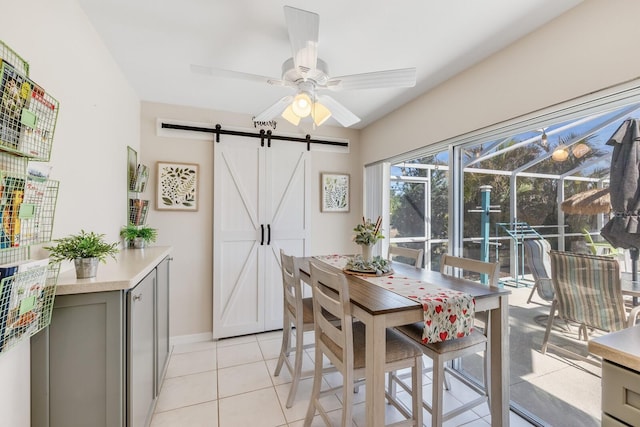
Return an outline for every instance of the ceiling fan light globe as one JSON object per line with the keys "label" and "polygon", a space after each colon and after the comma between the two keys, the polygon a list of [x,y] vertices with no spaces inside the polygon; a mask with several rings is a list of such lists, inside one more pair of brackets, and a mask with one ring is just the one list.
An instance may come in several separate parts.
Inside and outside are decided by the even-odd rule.
{"label": "ceiling fan light globe", "polygon": [[311,113],[312,105],[310,97],[305,93],[300,93],[295,96],[291,108],[294,114],[301,118],[307,117]]}
{"label": "ceiling fan light globe", "polygon": [[301,118],[293,112],[292,105],[289,105],[283,112],[281,115],[283,118],[295,126],[297,126],[300,122]]}
{"label": "ceiling fan light globe", "polygon": [[331,117],[331,113],[329,109],[320,103],[319,102],[315,102],[312,109],[311,114],[313,119],[316,126],[321,126],[327,120]]}

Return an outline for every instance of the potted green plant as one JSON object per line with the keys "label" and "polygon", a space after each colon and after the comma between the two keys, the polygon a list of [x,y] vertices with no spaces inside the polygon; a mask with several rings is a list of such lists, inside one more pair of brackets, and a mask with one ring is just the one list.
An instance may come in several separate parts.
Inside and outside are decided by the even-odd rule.
{"label": "potted green plant", "polygon": [[54,246],[48,246],[43,248],[49,251],[49,257],[52,262],[58,262],[66,260],[73,261],[76,269],[76,275],[78,279],[95,277],[97,272],[98,262],[106,263],[108,255],[115,260],[115,256],[119,251],[117,247],[118,243],[107,243],[104,239],[105,234],[98,234],[94,232],[86,232],[82,229],[80,233],[71,235],[63,238],[52,240],[57,244]]}
{"label": "potted green plant", "polygon": [[145,226],[141,226],[137,231],[137,234],[134,240],[134,247],[141,249],[148,245],[148,244],[156,241],[157,237],[157,229]]}
{"label": "potted green plant", "polygon": [[156,241],[157,237],[157,229],[145,226],[137,226],[130,222],[127,226],[121,228],[120,235],[123,239],[125,248],[143,248],[149,244]]}
{"label": "potted green plant", "polygon": [[134,241],[137,236],[138,238],[138,227],[132,223],[130,223],[120,229],[120,236],[123,240],[123,248],[134,248]]}

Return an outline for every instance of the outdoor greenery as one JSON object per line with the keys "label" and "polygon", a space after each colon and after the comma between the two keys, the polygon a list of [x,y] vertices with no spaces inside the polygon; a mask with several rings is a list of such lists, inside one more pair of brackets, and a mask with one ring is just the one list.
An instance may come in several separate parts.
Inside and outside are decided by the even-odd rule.
{"label": "outdoor greenery", "polygon": [[77,258],[98,258],[101,262],[106,263],[107,255],[115,259],[115,256],[119,251],[117,247],[118,242],[112,243],[107,243],[104,239],[105,234],[98,234],[81,230],[80,233],[71,235],[63,238],[52,240],[57,245],[44,247],[48,251],[51,262],[59,262],[64,260],[68,260],[72,261]]}
{"label": "outdoor greenery", "polygon": [[[470,169],[477,168],[478,172],[466,171],[464,178],[464,237],[479,237],[481,228],[481,214],[473,211],[480,207],[480,185],[491,185],[491,208],[500,212],[490,213],[491,235],[496,235],[495,223],[510,222],[510,200],[511,192],[509,175],[487,174],[483,170],[512,171],[531,162],[536,173],[559,176],[566,170],[578,169],[577,175],[581,174],[579,166],[602,154],[588,137],[580,140],[592,150],[581,158],[570,156],[566,162],[558,163],[549,160],[535,164],[535,160],[550,152],[551,146],[539,142],[525,145],[474,164]],[[428,221],[431,229],[430,239],[447,239],[449,214],[448,195],[448,171],[444,168],[435,168],[428,169],[412,167],[412,164],[431,165],[447,165],[447,160],[439,160],[437,155],[402,163],[403,177],[428,178],[431,194],[429,218],[425,212],[425,184],[421,182],[394,182],[391,187],[390,212],[391,237],[419,237],[425,235],[425,222]],[[557,179],[519,176],[516,182],[517,203],[518,211],[516,220],[534,225],[556,226],[559,206],[557,199]],[[565,215],[565,232],[579,232],[582,228],[593,229],[596,217],[584,215]],[[565,197],[594,187],[594,183],[579,181],[565,181]],[[436,266],[441,253],[446,252],[446,244],[432,246],[431,260]],[[466,165],[476,158],[474,150],[467,150],[467,157],[462,161]],[[501,143],[496,149],[508,147],[521,141],[510,139]],[[467,243],[467,250],[480,252],[480,245],[476,243]],[[571,134],[559,141],[566,144],[576,138]],[[424,247],[424,243],[399,245],[410,247]],[[547,232],[556,233],[557,229],[552,227]],[[508,244],[503,250],[508,250]]]}

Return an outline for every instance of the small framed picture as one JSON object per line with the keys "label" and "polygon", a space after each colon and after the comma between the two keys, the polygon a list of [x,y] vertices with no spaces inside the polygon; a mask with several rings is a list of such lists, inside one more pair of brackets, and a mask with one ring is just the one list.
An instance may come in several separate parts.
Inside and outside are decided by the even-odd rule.
{"label": "small framed picture", "polygon": [[321,212],[349,212],[350,208],[350,175],[342,173],[321,173]]}
{"label": "small framed picture", "polygon": [[199,165],[190,163],[157,162],[157,181],[156,210],[162,210],[185,211],[198,211],[198,205]]}

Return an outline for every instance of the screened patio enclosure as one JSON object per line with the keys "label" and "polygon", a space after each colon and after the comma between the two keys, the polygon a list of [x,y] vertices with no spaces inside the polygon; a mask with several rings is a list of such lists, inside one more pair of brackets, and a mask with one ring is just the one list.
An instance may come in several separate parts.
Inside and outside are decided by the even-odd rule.
{"label": "screened patio enclosure", "polygon": [[[499,261],[501,268],[501,286],[513,287],[510,299],[510,348],[511,408],[535,425],[571,426],[576,425],[600,425],[600,374],[571,361],[540,353],[544,326],[536,320],[549,314],[549,304],[543,301],[533,304],[527,299],[533,282],[524,261],[523,239],[544,237],[554,249],[581,252],[588,251],[585,234],[600,240],[599,231],[609,219],[609,214],[565,214],[560,207],[565,199],[589,189],[608,187],[612,147],[606,144],[625,119],[640,117],[640,87],[630,96],[623,95],[615,99],[597,99],[596,105],[556,111],[529,119],[463,135],[366,168],[365,177],[365,214],[378,215],[377,205],[381,207],[388,244],[424,249],[424,268],[439,270],[441,254],[446,253],[482,260]],[[469,380],[482,383],[481,356],[458,360],[453,367]],[[384,189],[380,200],[375,200],[376,189],[372,183],[380,183]],[[572,345],[586,347],[577,340]]]}
{"label": "screened patio enclosure", "polygon": [[[390,244],[425,249],[424,263],[427,268],[438,270],[440,256],[453,244],[452,252],[475,259],[496,260],[500,261],[504,285],[525,286],[522,239],[541,236],[550,241],[554,249],[584,251],[585,232],[590,232],[597,240],[600,229],[608,219],[608,215],[567,215],[560,208],[562,201],[574,194],[590,189],[607,187],[612,147],[605,143],[625,119],[640,116],[640,102],[551,124],[492,140],[478,140],[458,146],[450,146],[438,152],[390,164],[389,227]],[[454,182],[460,182],[458,188],[451,187],[451,165],[457,165],[462,172]],[[452,226],[457,231],[458,239],[449,231]]]}

